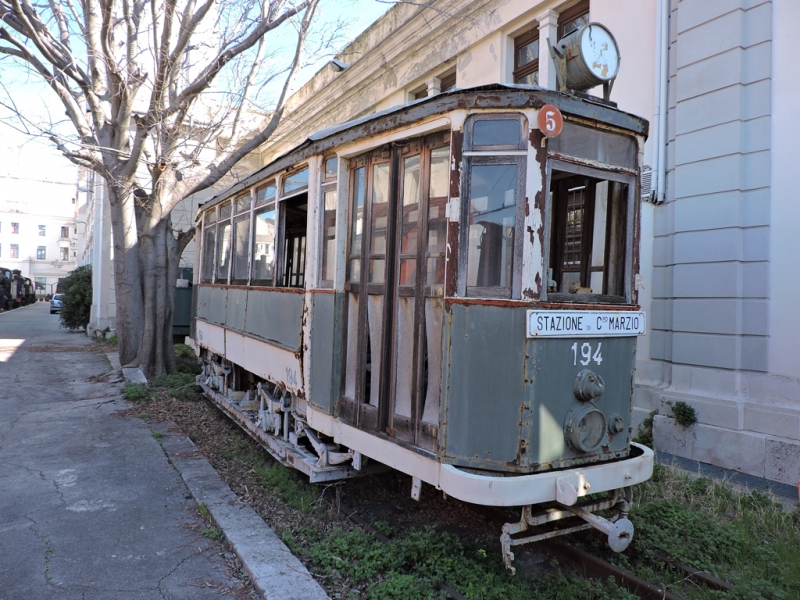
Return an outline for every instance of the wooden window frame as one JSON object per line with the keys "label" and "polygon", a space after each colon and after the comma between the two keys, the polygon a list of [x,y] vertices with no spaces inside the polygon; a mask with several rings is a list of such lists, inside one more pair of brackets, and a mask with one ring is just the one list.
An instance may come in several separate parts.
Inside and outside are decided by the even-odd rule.
{"label": "wooden window frame", "polygon": [[560,41],[564,36],[564,29],[567,24],[580,17],[589,14],[590,10],[590,0],[581,0],[580,2],[566,9],[559,14],[557,28],[557,37]]}
{"label": "wooden window frame", "polygon": [[456,77],[456,70],[452,71],[452,72],[439,76],[440,84],[440,93],[441,93],[455,89],[457,80]]}
{"label": "wooden window frame", "polygon": [[513,79],[514,83],[519,83],[522,78],[530,74],[539,70],[539,59],[537,58],[523,65],[519,65],[519,50],[523,47],[539,39],[540,37],[538,25],[514,38],[514,62]]}

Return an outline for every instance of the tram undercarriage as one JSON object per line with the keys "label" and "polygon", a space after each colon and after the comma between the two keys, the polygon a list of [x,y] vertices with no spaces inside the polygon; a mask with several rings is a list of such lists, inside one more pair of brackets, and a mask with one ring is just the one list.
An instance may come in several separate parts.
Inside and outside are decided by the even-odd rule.
{"label": "tram undercarriage", "polygon": [[[205,395],[279,462],[306,474],[312,483],[332,481],[385,472],[389,465],[412,477],[411,497],[419,501],[423,481],[442,491],[446,496],[481,505],[521,507],[520,520],[503,525],[500,541],[505,566],[515,574],[513,547],[593,528],[604,533],[612,550],[622,553],[632,541],[634,529],[627,517],[632,501],[632,486],[647,480],[652,473],[653,452],[648,448],[635,444],[631,457],[623,461],[529,475],[506,477],[499,473],[477,472],[439,463],[434,455],[424,457],[391,441],[376,444],[374,436],[360,436],[358,430],[318,412],[302,398],[288,391],[282,383],[258,381],[254,388],[243,391],[236,390],[235,365],[213,353],[203,351],[203,372],[196,378]],[[607,491],[606,499],[581,502],[581,496]],[[370,445],[386,464],[372,460],[366,451]],[[596,512],[613,509],[614,513],[610,518],[600,517]],[[564,526],[553,526],[557,521],[572,520]],[[328,426],[318,429],[312,425],[320,423]],[[406,453],[417,455],[411,461]],[[574,525],[575,517],[583,521]],[[358,437],[365,446],[358,445]]]}

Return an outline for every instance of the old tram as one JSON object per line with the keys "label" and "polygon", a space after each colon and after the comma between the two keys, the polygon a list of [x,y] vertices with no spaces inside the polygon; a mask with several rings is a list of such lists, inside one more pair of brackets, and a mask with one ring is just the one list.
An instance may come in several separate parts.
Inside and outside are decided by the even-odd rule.
{"label": "old tram", "polygon": [[[413,498],[418,498],[424,482],[454,498],[483,505],[523,507],[520,522],[505,525],[501,539],[509,568],[514,545],[554,535],[538,527],[569,516],[560,533],[594,526],[608,534],[612,549],[624,550],[634,533],[627,517],[631,487],[651,477],[654,453],[631,441],[631,404],[636,336],[644,332],[645,316],[637,307],[639,165],[648,122],[602,102],[532,87],[496,85],[448,92],[323,130],[201,207],[197,223],[203,254],[192,339],[205,368],[198,379],[208,397],[283,463],[307,474],[312,482],[351,477],[385,465],[411,476]],[[540,111],[564,118],[560,136],[544,136]],[[610,521],[593,513],[613,506],[618,510]],[[584,495],[608,491],[606,499],[581,502]]]}

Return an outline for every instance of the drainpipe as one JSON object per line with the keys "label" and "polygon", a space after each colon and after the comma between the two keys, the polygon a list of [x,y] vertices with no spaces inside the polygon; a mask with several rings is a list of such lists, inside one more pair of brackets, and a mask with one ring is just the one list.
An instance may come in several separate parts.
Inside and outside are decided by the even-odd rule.
{"label": "drainpipe", "polygon": [[667,128],[668,98],[668,87],[669,23],[670,0],[659,0],[657,18],[659,30],[657,85],[658,89],[658,106],[657,111],[658,117],[656,145],[657,149],[657,188],[654,203],[659,204],[665,201]]}

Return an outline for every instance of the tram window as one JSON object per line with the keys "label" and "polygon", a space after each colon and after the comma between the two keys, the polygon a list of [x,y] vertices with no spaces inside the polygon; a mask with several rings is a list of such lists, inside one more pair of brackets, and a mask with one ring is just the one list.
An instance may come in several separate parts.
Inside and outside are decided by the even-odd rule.
{"label": "tram window", "polygon": [[281,267],[282,275],[280,282],[283,287],[304,287],[305,281],[305,264],[308,205],[307,194],[303,194],[281,202],[281,211],[283,250]]}
{"label": "tram window", "polygon": [[601,130],[597,128],[578,125],[570,122],[565,122],[561,134],[548,140],[548,151],[596,161],[601,163],[620,166],[632,169],[636,167],[637,146],[634,138],[632,137]]}
{"label": "tram window", "polygon": [[257,189],[256,194],[256,206],[261,206],[269,202],[274,201],[276,194],[276,187],[274,181],[266,185],[261,187]]}
{"label": "tram window", "polygon": [[331,187],[323,189],[323,207],[322,240],[321,283],[323,287],[332,287],[333,283],[334,269],[334,262],[336,242],[336,215],[337,191],[335,187]]}
{"label": "tram window", "polygon": [[517,177],[517,164],[471,164],[469,178],[468,245],[467,254],[467,288],[505,288],[507,293],[499,295],[510,296],[514,261]]}
{"label": "tram window", "polygon": [[426,254],[427,266],[426,272],[427,276],[426,285],[440,285],[444,283],[445,252],[447,232],[447,220],[445,216],[445,211],[449,194],[449,170],[450,146],[448,145],[431,150],[428,216],[428,234]]}
{"label": "tram window", "polygon": [[473,146],[477,147],[484,146],[495,146],[516,145],[520,137],[520,124],[519,119],[495,119],[491,120],[479,120],[474,123],[473,134]]}
{"label": "tram window", "polygon": [[250,225],[250,215],[249,213],[238,216],[234,220],[233,234],[234,238],[233,245],[233,272],[231,278],[235,283],[246,283],[248,275],[248,264]]}
{"label": "tram window", "polygon": [[370,249],[369,283],[383,284],[385,280],[386,252],[389,199],[389,162],[374,164],[372,172],[372,193]]}
{"label": "tram window", "polygon": [[420,221],[419,206],[420,174],[420,154],[403,159],[403,180],[401,213],[399,226],[400,230],[399,264],[398,285],[412,285],[416,284],[418,242]]}
{"label": "tram window", "polygon": [[328,158],[324,160],[324,174],[323,176],[325,181],[337,178],[338,164],[338,160],[336,156]]}
{"label": "tram window", "polygon": [[628,186],[622,183],[563,173],[554,171],[551,178],[552,206],[548,293],[548,298],[555,301],[593,302],[598,301],[625,302],[625,265]]}
{"label": "tram window", "polygon": [[350,257],[348,281],[357,284],[360,282],[360,259],[362,247],[364,214],[365,188],[365,167],[360,167],[353,170],[353,204],[351,226],[350,249]]}
{"label": "tram window", "polygon": [[214,258],[215,234],[216,228],[214,223],[215,211],[212,210],[205,214],[205,222],[203,232],[202,275],[202,282],[209,283],[213,282],[214,264]]}
{"label": "tram window", "polygon": [[230,262],[231,238],[231,223],[230,219],[231,209],[231,204],[229,202],[219,208],[220,214],[220,221],[217,225],[216,283],[227,283],[229,278]]}
{"label": "tram window", "polygon": [[273,268],[275,253],[275,218],[276,214],[274,200],[264,207],[257,210],[254,216],[252,255],[252,283],[262,285],[273,285]]}
{"label": "tram window", "polygon": [[308,176],[309,172],[307,167],[301,170],[289,175],[283,179],[283,196],[288,195],[301,190],[307,189],[308,185]]}

